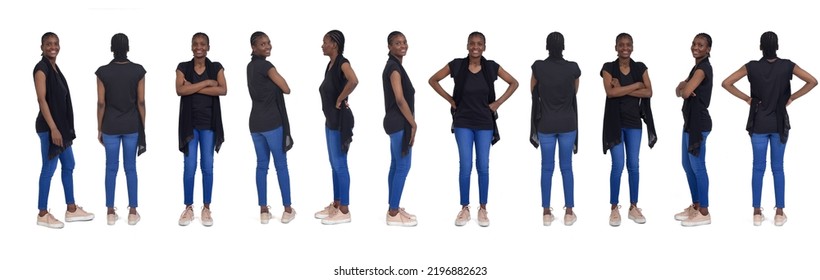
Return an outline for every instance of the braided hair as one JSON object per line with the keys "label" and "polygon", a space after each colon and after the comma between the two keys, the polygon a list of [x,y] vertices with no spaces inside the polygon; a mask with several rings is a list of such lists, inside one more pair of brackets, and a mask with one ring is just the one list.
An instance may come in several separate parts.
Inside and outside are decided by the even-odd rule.
{"label": "braided hair", "polygon": [[[48,38],[53,37],[57,38],[59,40],[58,36],[55,33],[51,32],[47,32],[43,34],[41,38],[41,47],[43,46]],[[43,54],[45,53],[41,52],[41,56],[45,55]]]}
{"label": "braided hair", "polygon": [[206,34],[202,32],[196,32],[192,37],[192,41],[198,37],[203,37],[205,39],[207,47],[208,45],[209,47],[209,36]]}
{"label": "braided hair", "polygon": [[120,62],[128,61],[127,57],[127,53],[129,50],[129,39],[125,34],[121,33],[116,33],[118,34],[113,35],[111,39],[111,50],[114,55],[114,60]]}
{"label": "braided hair", "polygon": [[324,36],[327,36],[332,42],[336,43],[339,56],[343,54],[344,48],[345,38],[342,32],[338,30],[331,30]]}
{"label": "braided hair", "polygon": [[779,48],[778,43],[778,37],[775,33],[771,31],[767,31],[761,35],[760,42],[760,48],[763,53],[764,58],[770,59],[777,58],[776,52]]}
{"label": "braided hair", "polygon": [[392,39],[393,39],[398,36],[404,36],[404,34],[402,32],[398,31],[391,31],[387,37],[388,46],[390,44],[391,44]]}
{"label": "braided hair", "polygon": [[562,58],[562,53],[565,47],[564,44],[564,36],[559,32],[552,32],[547,36],[546,41],[546,48],[548,51],[549,57]]}

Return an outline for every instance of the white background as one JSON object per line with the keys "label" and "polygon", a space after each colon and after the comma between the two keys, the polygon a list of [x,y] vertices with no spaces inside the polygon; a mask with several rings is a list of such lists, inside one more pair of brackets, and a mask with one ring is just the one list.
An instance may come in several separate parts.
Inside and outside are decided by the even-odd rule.
{"label": "white background", "polygon": [[[786,155],[788,224],[780,228],[772,226],[774,200],[770,172],[764,179],[763,206],[768,220],[760,227],[752,227],[750,138],[744,129],[748,106],[719,87],[722,80],[744,63],[760,58],[759,34],[772,29],[781,37],[779,55],[818,75],[817,38],[806,31],[817,26],[816,14],[798,1],[702,1],[669,3],[665,1],[439,1],[375,2],[368,5],[341,1],[248,2],[244,1],[154,2],[142,6],[106,1],[44,1],[0,10],[3,100],[0,104],[0,145],[4,149],[0,174],[0,208],[3,212],[0,279],[59,277],[144,279],[151,276],[248,279],[360,279],[332,276],[335,268],[387,266],[428,270],[429,266],[486,266],[490,275],[463,279],[540,279],[556,277],[669,278],[759,278],[817,276],[812,256],[820,249],[816,219],[817,184],[810,172],[815,172],[817,99],[812,93],[789,106],[793,128]],[[492,147],[490,165],[489,228],[481,228],[473,221],[463,228],[452,225],[459,208],[457,153],[447,104],[427,84],[427,79],[453,58],[466,56],[467,34],[478,29],[487,36],[486,58],[495,60],[522,83],[517,92],[499,109],[501,141]],[[94,70],[111,60],[110,37],[119,31],[130,36],[130,59],[146,68],[148,152],[138,158],[140,224],[135,226],[104,224],[104,149],[96,140],[96,92]],[[600,150],[604,93],[598,72],[603,62],[615,60],[615,35],[625,31],[634,35],[634,59],[647,63],[654,91],[653,109],[660,142],[650,151],[644,133],[641,154],[640,205],[649,222],[641,226],[625,219],[617,229],[607,225],[610,157]],[[224,63],[229,91],[222,101],[226,141],[215,158],[213,211],[215,226],[206,229],[197,221],[186,228],[176,225],[182,205],[182,155],[177,149],[178,103],[173,85],[177,63],[191,59],[190,35],[201,31],[211,35],[209,58]],[[580,151],[574,158],[577,224],[563,227],[561,175],[556,169],[552,203],[559,218],[550,228],[541,226],[540,153],[528,143],[530,105],[529,86],[531,62],[546,57],[545,37],[551,31],[561,31],[566,39],[565,58],[578,62],[582,71],[579,99]],[[61,231],[35,226],[38,175],[41,163],[34,121],[38,111],[31,71],[40,58],[40,36],[47,31],[58,33],[62,47],[57,62],[70,84],[78,134],[73,146],[77,163],[74,173],[76,202],[98,215],[93,222],[67,224]],[[256,161],[248,129],[250,105],[245,78],[251,32],[266,31],[274,45],[270,59],[289,83],[293,93],[286,97],[295,147],[288,153],[293,203],[298,215],[292,223],[260,225],[254,179]],[[325,226],[311,216],[333,198],[318,88],[328,58],[320,54],[321,37],[332,28],[344,31],[347,41],[345,54],[361,81],[349,100],[357,121],[350,155],[352,224]],[[688,47],[696,33],[707,32],[715,39],[711,57],[715,78],[711,108],[714,125],[707,144],[712,221],[710,226],[683,229],[671,216],[691,203],[681,162],[681,102],[672,91],[695,64]],[[387,200],[388,138],[382,130],[383,106],[381,71],[387,58],[386,35],[395,29],[404,32],[410,45],[404,64],[416,89],[416,112],[419,129],[402,205],[419,218],[416,228],[386,227],[384,221]],[[58,169],[52,184],[49,207],[60,220],[65,209]],[[268,197],[277,219],[283,211],[272,164]],[[120,171],[116,202],[125,218],[127,201],[124,174]],[[196,215],[202,202],[199,177],[195,186]],[[627,173],[623,175],[621,202],[628,201]],[[462,277],[422,276],[395,279],[462,279]],[[475,174],[470,197],[478,202]],[[448,93],[452,88],[451,78],[441,81]],[[736,84],[743,91],[749,90],[745,79]],[[497,93],[507,86],[499,79]],[[792,90],[803,85],[795,78]]]}

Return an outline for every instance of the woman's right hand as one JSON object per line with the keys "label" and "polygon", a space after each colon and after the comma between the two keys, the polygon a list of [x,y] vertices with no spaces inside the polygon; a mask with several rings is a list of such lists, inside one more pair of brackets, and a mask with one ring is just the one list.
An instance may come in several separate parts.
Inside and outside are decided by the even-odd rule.
{"label": "woman's right hand", "polygon": [[63,147],[63,141],[61,133],[56,129],[52,129],[50,133],[52,143],[60,147]]}
{"label": "woman's right hand", "polygon": [[416,134],[417,129],[417,125],[415,123],[411,128],[411,133],[409,141],[409,146],[412,147],[414,143],[414,139]]}
{"label": "woman's right hand", "polygon": [[98,131],[98,140],[101,145],[104,145],[103,138],[103,133],[100,131]]}

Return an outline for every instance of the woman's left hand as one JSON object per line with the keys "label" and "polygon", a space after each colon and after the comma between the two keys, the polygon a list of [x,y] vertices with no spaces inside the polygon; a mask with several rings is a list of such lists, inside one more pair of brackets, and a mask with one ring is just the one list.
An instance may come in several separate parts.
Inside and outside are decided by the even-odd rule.
{"label": "woman's left hand", "polygon": [[490,107],[491,111],[496,112],[498,108],[501,105],[496,101],[493,102],[489,104],[489,109]]}

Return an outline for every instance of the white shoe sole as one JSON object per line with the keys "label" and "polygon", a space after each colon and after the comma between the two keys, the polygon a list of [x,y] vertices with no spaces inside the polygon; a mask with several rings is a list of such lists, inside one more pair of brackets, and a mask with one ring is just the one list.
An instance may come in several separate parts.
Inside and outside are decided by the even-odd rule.
{"label": "white shoe sole", "polygon": [[711,224],[711,220],[705,220],[707,221],[692,222],[688,222],[684,221],[680,224],[685,227],[691,227],[696,226],[707,225]]}
{"label": "white shoe sole", "polygon": [[180,221],[179,224],[181,226],[186,226],[190,225],[191,221]]}
{"label": "white shoe sole", "polygon": [[130,220],[129,218],[128,223],[128,225],[132,225],[132,226],[137,224],[141,219],[141,217],[137,217],[137,219],[135,220]]}
{"label": "white shoe sole", "polygon": [[333,220],[333,221],[325,219],[322,219],[322,224],[327,225],[333,225],[345,223],[349,223],[351,222],[351,218],[346,218],[348,219],[338,220]]}
{"label": "white shoe sole", "polygon": [[609,225],[613,227],[617,227],[620,226],[621,222],[620,220],[616,221],[610,220]]}
{"label": "white shoe sole", "polygon": [[457,220],[455,221],[455,225],[460,227],[461,226],[465,226],[471,219],[468,218],[468,219],[461,221]]}
{"label": "white shoe sole", "polygon": [[66,222],[88,221],[89,221],[93,220],[95,216],[93,214],[89,214],[91,215],[72,217],[70,218],[66,217]]}
{"label": "white shoe sole", "polygon": [[288,224],[290,222],[295,219],[296,215],[295,211],[293,214],[292,212],[292,216],[288,219],[281,219],[280,222],[284,224]]}
{"label": "white shoe sole", "polygon": [[387,222],[387,225],[390,226],[398,226],[409,227],[413,227],[417,225],[417,223],[416,221],[413,221],[405,223],[399,222]]}
{"label": "white shoe sole", "polygon": [[64,225],[62,224],[50,224],[43,222],[37,222],[38,227],[39,226],[43,226],[49,228],[56,229],[60,229],[64,227]]}
{"label": "white shoe sole", "polygon": [[629,219],[634,221],[635,223],[640,224],[644,224],[646,223],[646,219],[644,218],[640,218],[628,217]]}
{"label": "white shoe sole", "polygon": [[685,221],[690,216],[681,216],[675,215],[674,219],[677,221]]}
{"label": "white shoe sole", "polygon": [[485,221],[487,222],[478,222],[479,226],[484,227],[488,227],[490,225],[489,221]]}

